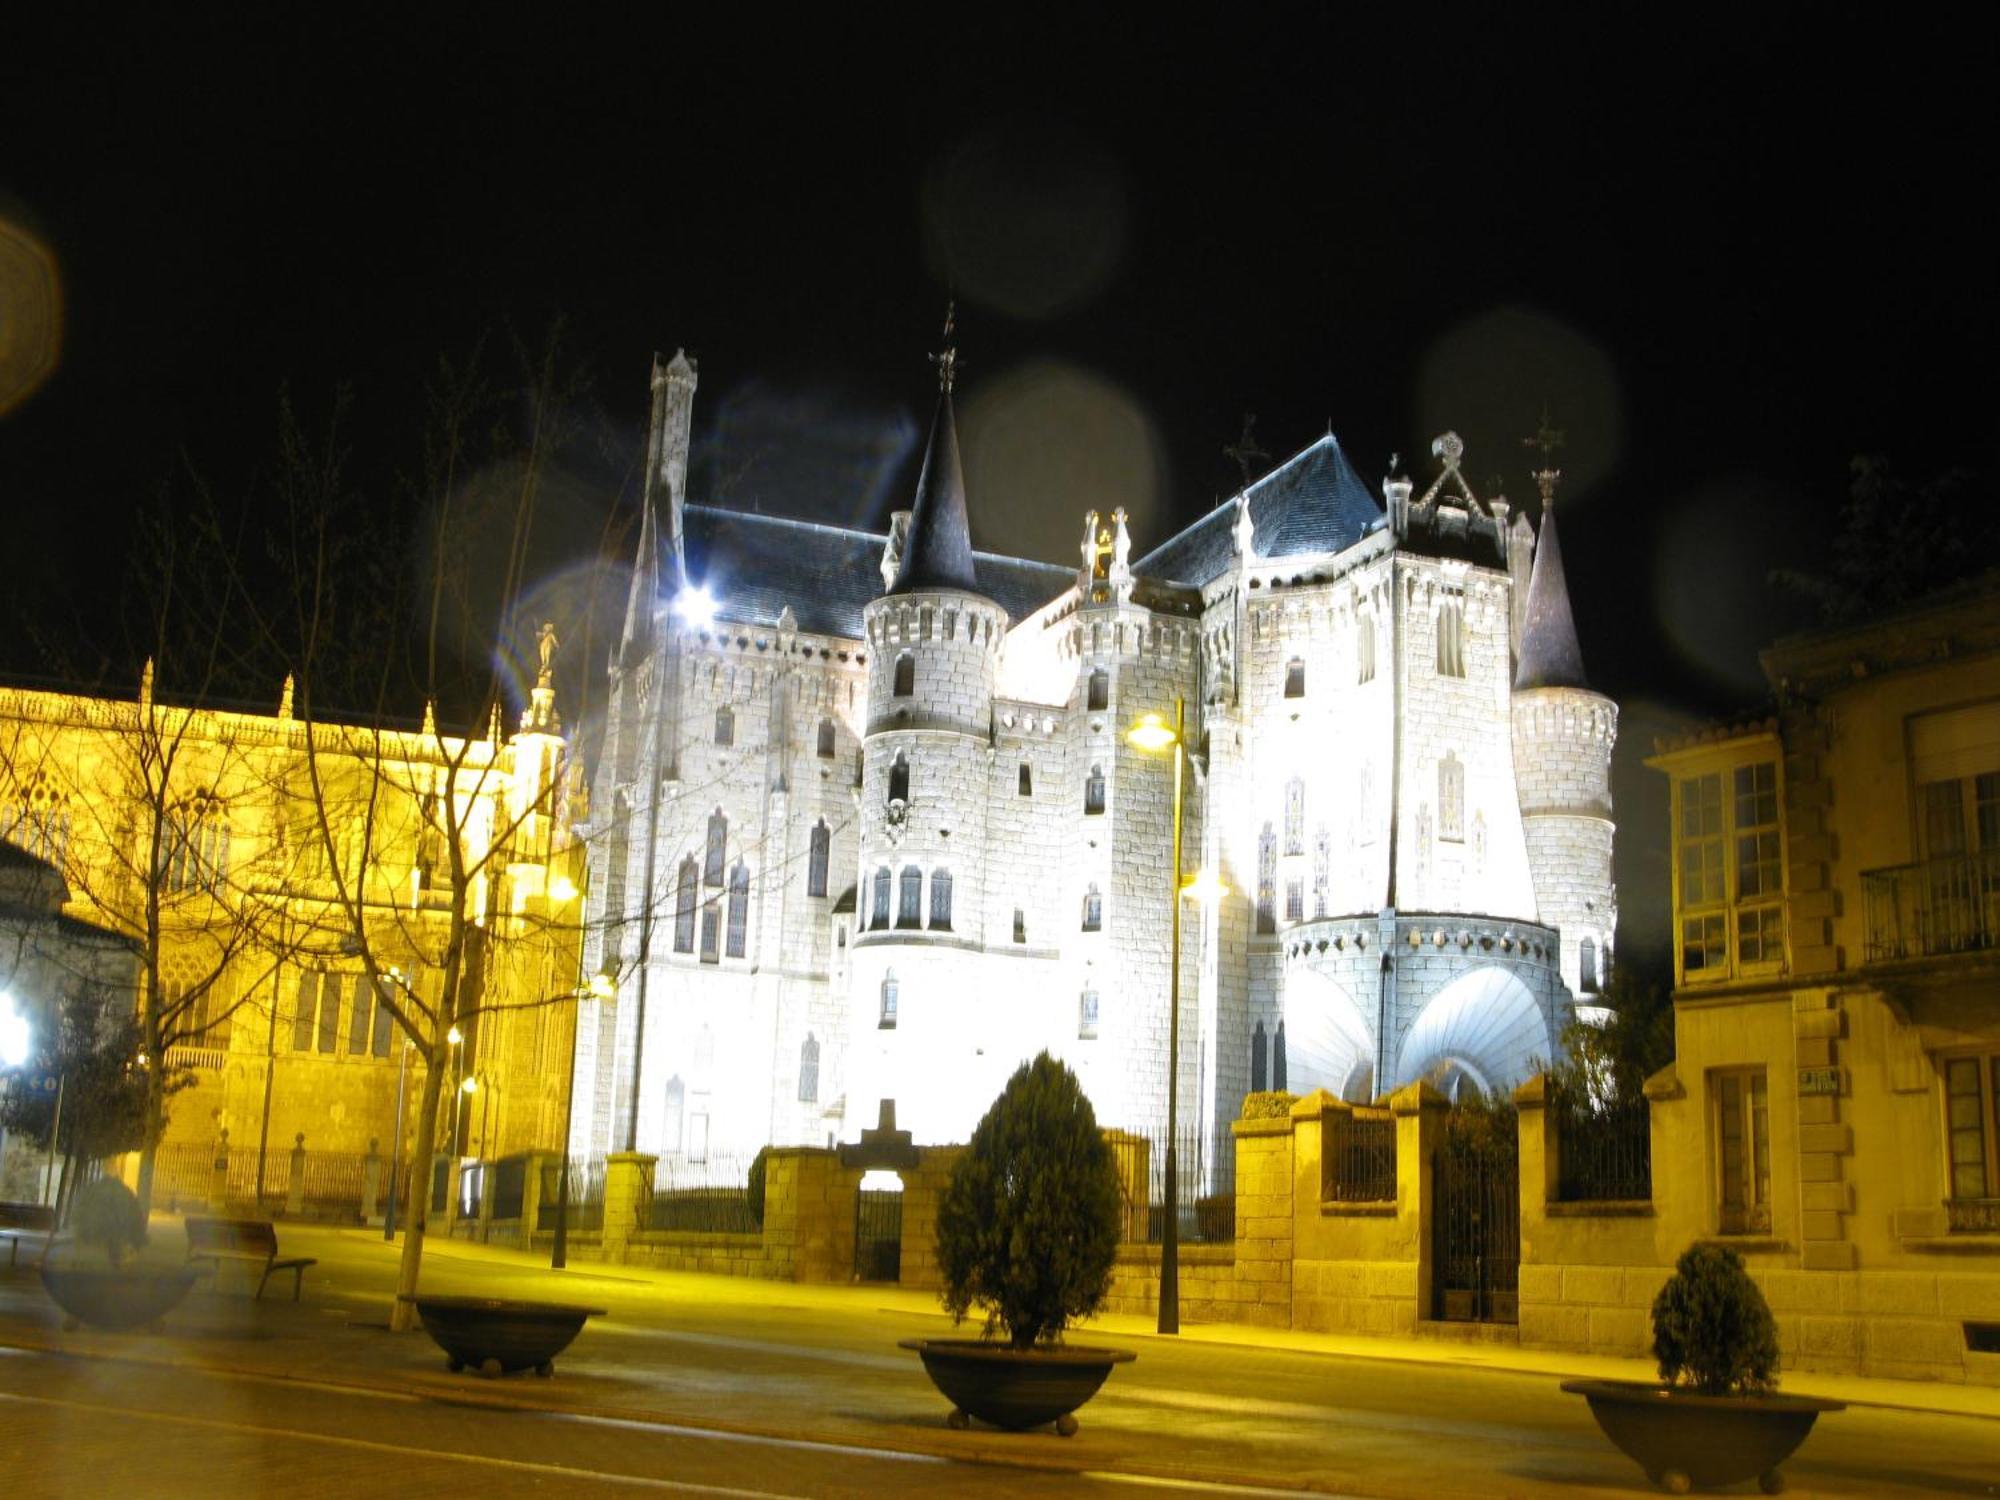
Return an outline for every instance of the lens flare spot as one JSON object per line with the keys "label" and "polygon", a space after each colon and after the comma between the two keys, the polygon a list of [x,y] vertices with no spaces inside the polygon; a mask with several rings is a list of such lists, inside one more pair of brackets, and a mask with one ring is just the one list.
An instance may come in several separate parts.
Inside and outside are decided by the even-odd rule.
{"label": "lens flare spot", "polygon": [[27,226],[25,213],[0,199],[0,417],[22,403],[51,376],[58,362],[62,333],[62,304],[57,261],[53,250]]}

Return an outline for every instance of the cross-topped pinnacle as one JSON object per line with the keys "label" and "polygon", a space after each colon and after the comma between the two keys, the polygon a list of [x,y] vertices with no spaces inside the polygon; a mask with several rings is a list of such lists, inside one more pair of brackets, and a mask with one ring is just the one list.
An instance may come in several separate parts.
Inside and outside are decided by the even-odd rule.
{"label": "cross-topped pinnacle", "polygon": [[1561,470],[1552,462],[1554,453],[1564,445],[1565,435],[1563,431],[1552,426],[1548,405],[1545,401],[1538,429],[1535,434],[1521,440],[1524,447],[1539,451],[1541,458],[1541,466],[1532,473],[1545,506],[1553,502],[1556,487],[1561,477]]}
{"label": "cross-topped pinnacle", "polygon": [[1268,454],[1258,445],[1254,435],[1256,416],[1252,413],[1244,413],[1242,433],[1236,443],[1224,446],[1223,453],[1237,464],[1241,476],[1242,488],[1247,490],[1250,480],[1250,472],[1253,461],[1268,458]]}
{"label": "cross-topped pinnacle", "polygon": [[943,331],[941,351],[930,356],[930,360],[938,367],[941,394],[949,395],[954,387],[957,364],[957,351],[953,342],[955,333],[955,298],[948,305]]}

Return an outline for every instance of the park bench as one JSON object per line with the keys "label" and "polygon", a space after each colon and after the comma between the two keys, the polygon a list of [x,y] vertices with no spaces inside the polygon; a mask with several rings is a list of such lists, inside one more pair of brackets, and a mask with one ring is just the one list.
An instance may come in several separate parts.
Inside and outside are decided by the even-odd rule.
{"label": "park bench", "polygon": [[222,1219],[189,1216],[185,1221],[189,1262],[207,1262],[210,1269],[217,1269],[223,1261],[241,1262],[261,1271],[256,1293],[259,1300],[272,1273],[288,1270],[294,1274],[294,1301],[299,1300],[303,1270],[316,1263],[316,1258],[279,1258],[275,1227],[270,1221]]}
{"label": "park bench", "polygon": [[25,1236],[40,1236],[46,1241],[54,1235],[56,1225],[55,1210],[41,1205],[0,1202],[0,1237],[10,1241],[10,1264],[18,1265],[18,1253],[21,1239]]}

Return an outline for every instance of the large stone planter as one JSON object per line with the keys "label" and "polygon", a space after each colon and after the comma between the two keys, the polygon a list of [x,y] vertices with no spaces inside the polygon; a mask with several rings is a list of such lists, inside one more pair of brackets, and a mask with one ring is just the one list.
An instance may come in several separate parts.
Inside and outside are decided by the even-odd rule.
{"label": "large stone planter", "polygon": [[1053,1423],[1060,1435],[1070,1436],[1078,1429],[1073,1412],[1092,1397],[1107,1379],[1113,1365],[1134,1360],[1133,1351],[1069,1345],[1021,1349],[1005,1344],[976,1340],[905,1339],[898,1346],[917,1351],[931,1380],[954,1406],[948,1424],[963,1428],[971,1417],[1011,1431]]}
{"label": "large stone planter", "polygon": [[403,1299],[414,1302],[425,1330],[446,1353],[448,1368],[454,1372],[470,1367],[491,1378],[529,1368],[544,1377],[552,1375],[554,1357],[568,1347],[589,1316],[603,1315],[604,1310],[571,1305],[474,1297],[419,1294]]}
{"label": "large stone planter", "polygon": [[1704,1396],[1654,1383],[1601,1380],[1573,1380],[1562,1383],[1562,1390],[1585,1397],[1599,1426],[1616,1446],[1637,1462],[1653,1482],[1674,1493],[1685,1493],[1693,1485],[1725,1485],[1755,1478],[1766,1493],[1779,1493],[1786,1483],[1778,1467],[1805,1441],[1819,1413],[1843,1409],[1844,1402],[1776,1393],[1757,1396]]}
{"label": "large stone planter", "polygon": [[184,1267],[158,1270],[62,1267],[44,1264],[39,1272],[46,1291],[65,1314],[68,1329],[83,1324],[115,1332],[154,1325],[173,1309],[196,1283],[196,1273]]}

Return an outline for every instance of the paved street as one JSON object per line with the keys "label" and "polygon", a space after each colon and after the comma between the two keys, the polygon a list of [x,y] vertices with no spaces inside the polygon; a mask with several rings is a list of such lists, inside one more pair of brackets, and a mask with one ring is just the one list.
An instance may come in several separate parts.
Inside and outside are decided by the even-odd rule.
{"label": "paved street", "polygon": [[[1489,1368],[1479,1360],[1537,1364],[1532,1354],[1467,1345],[1433,1346],[1408,1358],[1358,1358],[1295,1339],[1266,1348],[1249,1331],[1192,1330],[1184,1340],[1161,1340],[1118,1318],[1083,1335],[1139,1351],[1084,1410],[1076,1438],[945,1429],[943,1403],[895,1339],[949,1329],[929,1298],[895,1289],[803,1287],[592,1266],[553,1274],[514,1254],[440,1243],[425,1265],[427,1289],[582,1300],[609,1309],[559,1362],[555,1380],[451,1376],[428,1338],[383,1330],[394,1252],[377,1237],[284,1227],[285,1251],[318,1255],[302,1304],[201,1290],[170,1318],[164,1336],[64,1333],[30,1272],[0,1272],[0,1445],[44,1493],[239,1495],[577,1493],[647,1488],[687,1493],[764,1495],[1101,1493],[1143,1485],[1370,1496],[1646,1494],[1643,1477],[1599,1437],[1581,1401],[1556,1391],[1557,1370]],[[2000,1495],[2000,1392],[1937,1392],[1950,1414],[1859,1406],[1827,1418],[1788,1469],[1796,1493],[1839,1495]],[[1924,1405],[1933,1388],[1867,1382],[1865,1395]],[[177,1244],[179,1227],[162,1221],[157,1240]]]}

